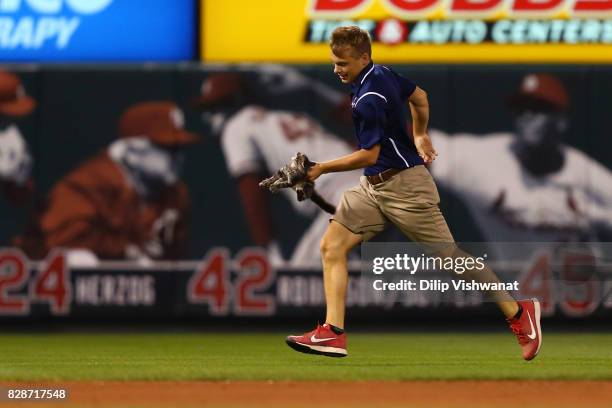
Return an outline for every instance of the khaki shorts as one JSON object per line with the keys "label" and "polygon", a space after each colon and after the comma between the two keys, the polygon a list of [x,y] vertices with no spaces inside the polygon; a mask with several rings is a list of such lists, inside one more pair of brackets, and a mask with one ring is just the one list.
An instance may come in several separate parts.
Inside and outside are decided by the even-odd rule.
{"label": "khaki shorts", "polygon": [[426,243],[453,243],[454,239],[438,206],[440,199],[436,186],[428,170],[423,164],[403,170],[386,181],[372,186],[364,175],[360,179],[360,184],[348,190],[344,193],[339,206],[332,219],[338,222],[354,233],[363,235],[363,240],[366,241],[385,228],[385,224],[389,221],[396,225],[408,238],[415,242]]}

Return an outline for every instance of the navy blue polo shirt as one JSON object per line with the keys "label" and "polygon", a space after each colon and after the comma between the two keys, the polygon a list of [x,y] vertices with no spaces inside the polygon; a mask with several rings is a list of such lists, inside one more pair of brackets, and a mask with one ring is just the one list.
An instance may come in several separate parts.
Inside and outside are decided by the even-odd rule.
{"label": "navy blue polo shirt", "polygon": [[376,65],[372,62],[361,71],[351,86],[352,108],[353,121],[359,148],[364,149],[369,149],[380,143],[380,152],[377,162],[364,170],[364,174],[368,176],[377,174],[388,169],[402,169],[424,164],[406,130],[405,106],[408,98],[416,89],[416,85],[410,80],[398,74],[386,66]]}

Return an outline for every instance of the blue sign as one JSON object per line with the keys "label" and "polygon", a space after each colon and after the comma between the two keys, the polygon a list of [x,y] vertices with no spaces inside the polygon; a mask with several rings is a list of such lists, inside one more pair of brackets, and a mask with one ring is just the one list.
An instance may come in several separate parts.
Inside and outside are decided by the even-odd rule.
{"label": "blue sign", "polygon": [[195,0],[0,0],[0,61],[42,62],[51,61],[104,61],[109,62],[190,60],[195,56],[196,20]]}

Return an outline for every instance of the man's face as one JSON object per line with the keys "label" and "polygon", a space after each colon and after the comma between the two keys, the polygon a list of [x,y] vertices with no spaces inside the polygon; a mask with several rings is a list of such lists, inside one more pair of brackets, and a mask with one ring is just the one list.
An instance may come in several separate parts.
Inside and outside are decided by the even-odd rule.
{"label": "man's face", "polygon": [[520,142],[526,145],[535,147],[548,145],[553,146],[562,140],[563,136],[567,130],[567,119],[565,115],[559,112],[549,112],[525,110],[518,113],[515,119],[515,128]]}
{"label": "man's face", "polygon": [[331,52],[331,60],[334,66],[334,73],[338,75],[342,83],[348,84],[353,82],[357,77],[364,67],[368,65],[370,61],[370,56],[366,53],[361,54],[361,56],[356,56],[356,52],[352,47],[347,47],[340,50],[336,50],[337,53]]}
{"label": "man's face", "polygon": [[121,141],[126,144],[126,149],[124,153],[124,161],[132,170],[137,172],[141,180],[147,184],[149,188],[156,189],[172,185],[178,182],[183,160],[183,154],[180,149],[164,147],[153,143],[147,139],[141,138],[131,138]]}

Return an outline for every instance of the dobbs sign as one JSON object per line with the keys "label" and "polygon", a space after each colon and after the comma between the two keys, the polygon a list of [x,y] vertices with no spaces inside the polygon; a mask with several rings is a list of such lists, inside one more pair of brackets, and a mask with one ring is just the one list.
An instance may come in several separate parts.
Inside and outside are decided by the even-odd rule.
{"label": "dobbs sign", "polygon": [[193,58],[194,17],[195,2],[191,0],[89,0],[0,0],[0,61],[72,61],[79,60],[92,61],[179,60]]}
{"label": "dobbs sign", "polygon": [[265,7],[249,0],[234,0],[226,2],[204,2],[202,7],[203,21],[202,56],[208,61],[327,62],[328,58],[327,42],[331,32],[339,25],[353,24],[369,31],[373,39],[376,62],[416,62],[612,62],[612,0],[292,0],[268,0]]}

